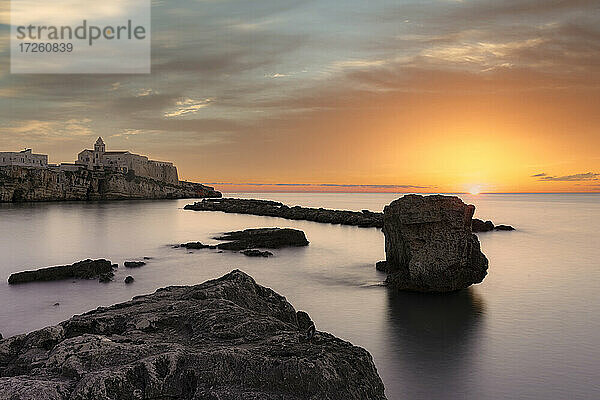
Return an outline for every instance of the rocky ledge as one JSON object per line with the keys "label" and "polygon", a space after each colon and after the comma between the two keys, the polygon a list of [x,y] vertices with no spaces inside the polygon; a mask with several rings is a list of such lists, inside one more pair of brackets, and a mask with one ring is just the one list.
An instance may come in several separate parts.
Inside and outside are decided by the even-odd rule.
{"label": "rocky ledge", "polygon": [[51,168],[31,168],[15,166],[1,166],[0,171],[0,202],[23,202],[54,201],[143,199],[169,199],[188,198],[221,197],[221,193],[210,187],[195,183],[181,181],[177,184],[173,184],[137,176],[132,173],[125,174],[117,172],[80,170],[76,171],[61,171]]}
{"label": "rocky ledge", "polygon": [[[374,212],[367,210],[360,212],[319,208],[310,208],[298,206],[290,207],[279,202],[266,200],[223,198],[214,199],[209,198],[187,205],[183,209],[198,211],[218,211],[222,212],[276,217],[294,220],[305,220],[315,222],[367,227],[383,228],[384,223],[384,214],[380,212]],[[477,219],[473,219],[472,232],[477,233],[495,230],[500,231],[514,230],[513,226],[505,225],[496,226],[490,221],[484,221]]]}
{"label": "rocky ledge", "polygon": [[377,269],[388,273],[386,281],[389,286],[396,289],[426,292],[447,292],[462,289],[482,281],[487,274],[488,260],[481,251],[478,237],[472,233],[472,219],[475,209],[474,205],[466,205],[458,197],[435,195],[431,196],[407,195],[384,207],[384,227],[386,260],[377,264]]}
{"label": "rocky ledge", "polygon": [[291,207],[279,202],[264,200],[224,198],[226,199],[208,199],[185,206],[185,210],[204,211],[219,211],[227,213],[249,214],[253,215],[277,217],[294,220],[304,220],[316,222],[357,226],[362,227],[377,227],[381,228],[383,225],[383,214],[364,210],[360,212],[327,209],[321,208],[309,208],[297,206]]}
{"label": "rocky ledge", "polygon": [[214,237],[215,240],[225,241],[227,242],[214,245],[210,245],[199,242],[190,242],[175,246],[190,249],[213,249],[237,251],[241,251],[244,255],[252,257],[268,257],[274,254],[270,252],[257,250],[257,248],[268,249],[278,249],[286,247],[296,247],[307,246],[309,243],[303,231],[289,228],[257,228],[240,231],[225,232],[222,236]]}
{"label": "rocky ledge", "polygon": [[228,232],[218,237],[214,237],[217,240],[228,242],[217,245],[217,248],[224,250],[241,250],[258,248],[277,249],[287,247],[296,247],[307,246],[309,243],[303,231],[289,228],[259,228],[255,229],[248,229],[240,231],[236,231]]}
{"label": "rocky ledge", "polygon": [[191,287],[167,287],[149,295],[137,297],[128,302],[76,316],[58,325],[0,341],[0,398],[13,400],[40,399],[64,400],[155,399],[356,399],[385,399],[383,384],[367,351],[324,332],[317,332],[306,313],[298,312],[281,296],[270,289],[258,285],[250,276],[236,270],[220,278]]}
{"label": "rocky ledge", "polygon": [[94,279],[98,278],[104,282],[112,280],[113,275],[113,269],[118,266],[104,259],[93,260],[88,259],[69,265],[48,267],[35,270],[19,272],[9,275],[8,284],[18,284],[36,281],[50,281],[68,279]]}

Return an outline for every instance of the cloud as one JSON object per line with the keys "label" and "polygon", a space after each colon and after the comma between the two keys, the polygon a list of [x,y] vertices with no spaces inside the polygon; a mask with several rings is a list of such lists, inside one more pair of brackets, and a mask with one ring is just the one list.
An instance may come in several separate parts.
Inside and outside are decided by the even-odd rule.
{"label": "cloud", "polygon": [[137,97],[151,96],[152,95],[156,93],[150,88],[141,88],[143,89],[139,89],[135,95]]}
{"label": "cloud", "polygon": [[599,179],[600,173],[595,173],[590,172],[584,173],[569,175],[561,176],[542,176],[539,180],[546,181],[562,181],[566,182],[587,181],[594,181]]}
{"label": "cloud", "polygon": [[173,117],[177,117],[189,114],[195,113],[201,109],[207,107],[213,100],[209,98],[201,100],[194,100],[190,98],[182,99],[176,102],[176,108],[173,110],[165,113],[164,116],[168,118]]}
{"label": "cloud", "polygon": [[548,175],[545,173],[539,173],[537,174],[532,175],[529,177],[544,177]]}

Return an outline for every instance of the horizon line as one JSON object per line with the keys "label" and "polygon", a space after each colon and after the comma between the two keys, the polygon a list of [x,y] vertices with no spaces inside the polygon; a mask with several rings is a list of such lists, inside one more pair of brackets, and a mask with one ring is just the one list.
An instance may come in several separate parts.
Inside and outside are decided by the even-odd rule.
{"label": "horizon line", "polygon": [[327,191],[323,190],[319,191],[315,190],[297,191],[275,191],[277,190],[265,191],[241,190],[229,191],[219,190],[223,193],[231,194],[246,193],[266,194],[277,193],[285,194],[288,193],[292,194],[301,193],[322,193],[337,194],[335,193],[344,194],[397,194],[401,195],[412,194],[440,194],[455,195],[464,194],[472,196],[506,194],[600,194],[600,191],[589,191],[585,192],[579,191],[544,192],[532,192],[528,191],[520,192],[482,192],[477,194],[473,194],[469,192],[404,192],[382,191]]}

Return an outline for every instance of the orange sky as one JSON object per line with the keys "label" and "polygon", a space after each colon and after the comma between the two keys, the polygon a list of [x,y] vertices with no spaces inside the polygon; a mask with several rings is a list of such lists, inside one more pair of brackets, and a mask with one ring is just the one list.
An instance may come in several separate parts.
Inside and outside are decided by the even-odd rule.
{"label": "orange sky", "polygon": [[477,0],[461,2],[421,1],[352,1],[352,7],[328,0],[315,4],[286,0],[260,5],[232,0],[228,2],[170,2],[153,8],[152,75],[19,76],[7,74],[6,32],[0,30],[0,150],[17,150],[27,147],[50,155],[51,162],[71,161],[101,135],[111,150],[127,149],[161,160],[174,161],[183,179],[209,183],[224,191],[270,191],[519,192],[600,191],[600,28],[597,1]]}

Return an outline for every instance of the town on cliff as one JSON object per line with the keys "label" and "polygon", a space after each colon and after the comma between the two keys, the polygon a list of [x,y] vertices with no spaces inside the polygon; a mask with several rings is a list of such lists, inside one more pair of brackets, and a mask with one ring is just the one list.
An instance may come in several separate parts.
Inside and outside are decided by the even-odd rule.
{"label": "town on cliff", "polygon": [[74,163],[48,164],[48,154],[34,154],[31,149],[15,152],[0,152],[0,202],[84,200],[153,199],[221,197],[221,193],[208,186],[179,180],[177,168],[173,163],[169,162],[151,160],[145,156],[126,151],[106,151],[106,145],[99,136],[92,149],[84,149],[79,153]]}
{"label": "town on cliff", "polygon": [[37,168],[50,168],[62,171],[76,171],[84,169],[91,170],[106,170],[126,173],[133,170],[136,176],[145,177],[173,184],[179,183],[177,168],[170,162],[157,161],[148,159],[148,157],[127,151],[106,151],[106,146],[102,138],[99,136],[92,149],[84,149],[79,153],[76,161],[72,163],[48,164],[48,154],[34,154],[30,148],[19,152],[0,152],[0,166],[17,166]]}

